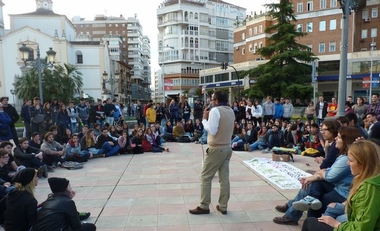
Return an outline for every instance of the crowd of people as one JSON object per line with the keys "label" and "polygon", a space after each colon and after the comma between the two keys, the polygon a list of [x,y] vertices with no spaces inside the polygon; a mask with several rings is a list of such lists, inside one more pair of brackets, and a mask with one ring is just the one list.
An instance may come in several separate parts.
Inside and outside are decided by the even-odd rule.
{"label": "crowd of people", "polygon": [[[357,211],[347,210],[347,208],[354,209],[358,204],[354,199],[370,190],[375,195],[379,196],[379,178],[374,175],[377,169],[366,170],[369,159],[362,160],[363,155],[352,147],[367,149],[373,153],[371,159],[380,154],[372,141],[356,141],[356,139],[380,140],[380,108],[379,95],[375,92],[369,105],[364,98],[358,97],[356,105],[349,96],[345,106],[346,115],[336,118],[337,106],[335,97],[328,104],[321,95],[315,106],[311,100],[302,113],[306,119],[294,118],[294,108],[289,98],[267,98],[261,105],[259,100],[243,99],[228,105],[225,94],[218,92],[213,98],[203,103],[197,98],[192,108],[187,101],[179,102],[172,100],[169,104],[150,101],[144,105],[139,101],[126,107],[112,99],[100,100],[95,104],[82,98],[77,106],[71,101],[67,106],[55,99],[42,105],[38,96],[25,102],[21,110],[21,115],[25,128],[23,137],[18,138],[14,125],[19,118],[16,109],[8,103],[8,97],[0,97],[0,180],[2,184],[0,188],[0,198],[10,198],[11,192],[24,191],[23,187],[30,185],[27,191],[33,197],[33,185],[37,182],[28,178],[25,184],[16,180],[22,169],[33,169],[37,178],[48,177],[48,173],[68,161],[85,162],[92,158],[112,156],[122,154],[141,154],[145,152],[157,152],[170,151],[161,144],[168,142],[191,142],[209,144],[209,152],[222,150],[226,156],[217,168],[208,161],[203,170],[212,168],[214,172],[205,172],[202,185],[202,201],[200,206],[189,212],[195,214],[208,213],[210,179],[220,167],[227,171],[230,154],[228,150],[243,151],[260,150],[264,153],[270,153],[274,147],[292,148],[299,154],[313,156],[321,168],[311,177],[300,179],[303,187],[294,199],[283,205],[275,207],[278,211],[286,213],[283,217],[276,217],[273,221],[278,224],[297,225],[303,210],[308,210],[308,218],[304,225],[304,230],[315,230],[314,222],[321,222],[336,228],[346,226],[346,222],[356,222]],[[54,191],[47,201],[56,200],[70,202],[75,193],[65,182],[66,187],[56,195]],[[229,130],[224,130],[226,124],[218,120],[229,120],[221,113],[232,112],[231,133],[227,139],[224,134],[229,134]],[[131,130],[123,119],[123,114],[136,117],[137,122]],[[223,214],[227,214],[227,205],[228,199],[224,198],[216,209]],[[222,182],[221,196],[226,198],[228,176]],[[228,148],[216,144],[214,139],[228,140]],[[344,216],[344,207],[349,215],[341,220],[340,216],[332,215],[332,220],[328,214],[337,213]],[[79,227],[74,212],[75,203],[70,212],[75,218],[75,226]],[[37,218],[33,214],[33,225]],[[0,210],[5,208],[1,201]],[[212,107],[218,107],[209,114]],[[56,205],[58,201],[46,204]],[[83,230],[93,230],[93,226]],[[319,220],[310,219],[319,216]],[[43,221],[41,227],[47,227]],[[212,121],[218,121],[218,126]],[[224,135],[218,135],[219,130]],[[224,111],[228,107],[231,111]],[[352,165],[356,168],[354,173]]]}

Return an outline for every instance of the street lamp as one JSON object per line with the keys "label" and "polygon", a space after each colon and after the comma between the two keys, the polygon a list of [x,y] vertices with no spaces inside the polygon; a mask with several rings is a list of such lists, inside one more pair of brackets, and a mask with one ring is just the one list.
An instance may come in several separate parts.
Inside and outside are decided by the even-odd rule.
{"label": "street lamp", "polygon": [[14,96],[16,92],[14,89],[10,89],[10,93],[12,94],[13,100],[13,104],[16,105],[15,103],[15,99]]}
{"label": "street lamp", "polygon": [[[55,58],[56,52],[50,47],[48,51],[46,52],[48,57],[48,63],[46,64],[41,62],[39,45],[37,45],[37,59],[36,61],[32,61],[29,65],[34,66],[36,67],[38,72],[39,88],[39,97],[42,105],[43,103],[43,98],[42,79],[42,68],[51,67],[52,67],[55,60]],[[22,44],[22,45],[19,49],[20,53],[21,51],[21,56],[24,63],[25,67],[27,67],[27,61],[29,57],[29,54],[31,50],[30,48],[26,47],[26,44]]]}
{"label": "street lamp", "polygon": [[233,68],[238,79],[237,83],[238,91],[238,102],[240,99],[240,78],[238,73],[235,67],[231,65],[229,65],[227,61],[225,61],[221,63],[221,69],[223,70],[227,70],[228,67],[232,67]]}
{"label": "street lamp", "polygon": [[372,83],[373,79],[373,51],[376,46],[372,38],[372,41],[370,45],[371,48],[370,53],[370,83],[369,94],[369,98],[368,96],[369,103],[372,103],[372,87],[373,81]]}
{"label": "street lamp", "polygon": [[111,74],[109,78],[108,75],[108,74],[105,70],[102,75],[102,76],[104,83],[110,83],[111,87],[111,100],[114,99],[114,89],[115,91],[114,84],[117,83],[118,83],[120,75],[118,70],[117,69],[113,77]]}

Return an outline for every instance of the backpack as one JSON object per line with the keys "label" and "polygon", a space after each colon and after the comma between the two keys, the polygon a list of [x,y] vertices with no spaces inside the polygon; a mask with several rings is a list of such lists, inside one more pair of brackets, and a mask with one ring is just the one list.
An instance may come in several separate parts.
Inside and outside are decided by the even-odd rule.
{"label": "backpack", "polygon": [[187,136],[181,136],[178,140],[178,142],[183,143],[187,143],[191,142],[190,138]]}

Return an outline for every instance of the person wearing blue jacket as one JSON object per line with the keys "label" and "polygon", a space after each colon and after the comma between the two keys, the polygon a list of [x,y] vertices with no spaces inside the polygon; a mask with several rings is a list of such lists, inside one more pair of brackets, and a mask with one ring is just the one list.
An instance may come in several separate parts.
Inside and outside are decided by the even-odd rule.
{"label": "person wearing blue jacket", "polygon": [[284,111],[283,106],[284,105],[280,103],[280,99],[278,98],[276,98],[274,104],[275,109],[275,113],[273,119],[282,119]]}

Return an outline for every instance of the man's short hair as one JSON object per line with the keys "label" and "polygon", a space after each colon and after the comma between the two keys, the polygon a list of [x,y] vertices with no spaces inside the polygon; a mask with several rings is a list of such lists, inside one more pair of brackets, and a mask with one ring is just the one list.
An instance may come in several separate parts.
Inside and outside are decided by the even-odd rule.
{"label": "man's short hair", "polygon": [[364,116],[367,117],[367,115],[372,115],[370,116],[376,117],[377,116],[376,113],[372,112],[369,112]]}
{"label": "man's short hair", "polygon": [[32,132],[31,137],[33,138],[38,135],[40,134],[37,132]]}
{"label": "man's short hair", "polygon": [[317,129],[319,128],[319,125],[315,123],[311,124],[311,127],[313,127]]}
{"label": "man's short hair", "polygon": [[19,138],[19,144],[21,144],[26,141],[28,141],[28,138],[24,137],[20,137],[22,138]]}
{"label": "man's short hair", "polygon": [[48,131],[52,132],[56,130],[58,131],[59,129],[57,125],[53,125],[49,127]]}
{"label": "man's short hair", "polygon": [[8,152],[3,149],[0,149],[0,155],[1,157],[9,154],[8,153]]}
{"label": "man's short hair", "polygon": [[337,118],[335,119],[342,124],[349,124],[350,121],[349,120],[346,116],[340,116]]}
{"label": "man's short hair", "polygon": [[109,131],[108,130],[108,128],[106,127],[104,127],[100,130],[103,132],[105,130]]}
{"label": "man's short hair", "polygon": [[221,103],[228,103],[228,97],[227,93],[223,91],[218,91],[218,90],[214,92],[214,99],[216,99]]}
{"label": "man's short hair", "polygon": [[37,101],[40,101],[40,98],[38,97],[34,97],[33,100],[35,101],[39,100]]}
{"label": "man's short hair", "polygon": [[4,148],[9,145],[12,147],[13,147],[13,144],[9,141],[2,141],[0,145],[0,148]]}
{"label": "man's short hair", "polygon": [[355,125],[357,123],[357,119],[358,119],[355,113],[349,113],[345,115],[347,117],[349,121],[352,121],[353,119]]}
{"label": "man's short hair", "polygon": [[82,98],[80,98],[80,101],[84,101],[85,100],[82,96]]}
{"label": "man's short hair", "polygon": [[44,140],[47,141],[49,136],[53,136],[55,135],[51,132],[47,132],[44,136]]}
{"label": "man's short hair", "polygon": [[5,99],[9,100],[9,98],[10,97],[4,96],[0,98],[0,102],[4,100]]}

